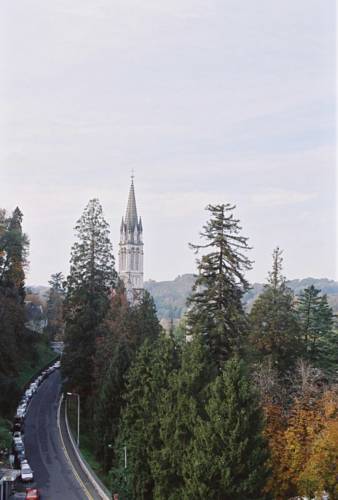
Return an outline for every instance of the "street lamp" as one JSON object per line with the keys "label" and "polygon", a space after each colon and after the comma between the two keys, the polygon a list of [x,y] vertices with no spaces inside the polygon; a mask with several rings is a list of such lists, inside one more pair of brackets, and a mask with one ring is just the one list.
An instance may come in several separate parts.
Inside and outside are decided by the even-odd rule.
{"label": "street lamp", "polygon": [[67,392],[67,395],[70,396],[76,396],[77,398],[78,403],[77,408],[77,445],[79,449],[80,439],[80,398],[79,394],[70,392]]}

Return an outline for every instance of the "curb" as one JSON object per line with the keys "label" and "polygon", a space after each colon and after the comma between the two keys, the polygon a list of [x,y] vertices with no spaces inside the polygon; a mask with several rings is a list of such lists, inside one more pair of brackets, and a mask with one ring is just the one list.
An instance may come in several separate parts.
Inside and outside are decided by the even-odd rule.
{"label": "curb", "polygon": [[[91,496],[83,482],[79,476],[75,468],[72,463],[65,446],[62,434],[60,422],[61,407],[63,400],[63,394],[62,394],[59,401],[57,415],[57,425],[59,432],[61,442],[64,454],[73,471],[74,474],[81,487],[89,500],[94,500],[92,496]],[[68,433],[68,429],[67,427],[67,431]]]}
{"label": "curb", "polygon": [[[104,500],[111,500],[111,496],[107,494],[98,482],[93,471],[91,470],[90,465],[86,463],[81,454],[75,442],[69,426],[68,417],[67,413],[65,408],[65,422],[68,435],[74,452],[83,470],[92,484],[94,488],[100,497]],[[60,408],[62,401],[60,399]],[[62,399],[63,401],[63,394]]]}

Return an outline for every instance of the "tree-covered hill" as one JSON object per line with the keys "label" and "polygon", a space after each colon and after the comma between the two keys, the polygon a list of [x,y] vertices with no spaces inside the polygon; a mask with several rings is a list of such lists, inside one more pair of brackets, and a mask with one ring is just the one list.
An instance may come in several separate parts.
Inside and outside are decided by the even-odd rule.
{"label": "tree-covered hill", "polygon": [[[185,274],[177,277],[171,281],[158,281],[150,280],[145,283],[145,287],[151,294],[154,298],[159,318],[167,320],[174,319],[179,319],[185,311],[185,302],[192,289],[195,279],[194,274]],[[330,305],[334,308],[334,312],[338,312],[338,282],[325,278],[313,278],[310,277],[302,279],[296,279],[288,281],[287,284],[294,292],[297,295],[306,288],[312,285],[321,290],[323,294],[327,294]],[[263,283],[254,283],[244,297],[244,302],[246,309],[250,309],[253,303],[263,290]]]}
{"label": "tree-covered hill", "polygon": [[[169,321],[172,319],[177,320],[181,317],[185,310],[185,303],[192,289],[195,279],[194,275],[189,273],[177,276],[174,280],[162,281],[149,280],[145,282],[145,288],[150,292],[154,299],[156,306],[159,319]],[[335,313],[338,313],[338,282],[325,278],[316,278],[309,277],[302,279],[296,279],[288,281],[287,285],[293,290],[296,295],[309,286],[313,285],[323,293],[328,295],[328,300]],[[251,309],[252,304],[262,291],[264,285],[261,283],[254,283],[244,297],[244,302],[246,309]],[[30,286],[31,291],[40,295],[42,299],[46,300],[46,296],[48,296],[48,287],[38,286]]]}
{"label": "tree-covered hill", "polygon": [[145,282],[145,287],[154,298],[158,315],[160,319],[179,319],[185,311],[185,304],[188,296],[189,296],[195,281],[195,278],[193,274],[185,274],[176,277],[173,281],[158,281],[150,280]]}

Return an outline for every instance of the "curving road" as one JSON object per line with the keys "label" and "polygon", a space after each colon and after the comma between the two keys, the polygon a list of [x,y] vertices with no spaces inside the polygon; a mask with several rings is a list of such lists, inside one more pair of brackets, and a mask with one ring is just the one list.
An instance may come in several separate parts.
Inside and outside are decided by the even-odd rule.
{"label": "curving road", "polygon": [[66,457],[57,424],[58,403],[60,398],[60,373],[57,369],[42,383],[39,389],[32,399],[25,421],[25,434],[24,439],[27,458],[33,470],[37,486],[40,490],[42,499],[61,500],[82,500],[93,497],[85,491],[73,469]]}

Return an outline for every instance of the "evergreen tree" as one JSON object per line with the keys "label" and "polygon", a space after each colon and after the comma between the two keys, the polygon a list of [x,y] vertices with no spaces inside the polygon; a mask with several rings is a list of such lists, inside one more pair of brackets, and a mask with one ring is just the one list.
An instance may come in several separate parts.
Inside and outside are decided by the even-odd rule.
{"label": "evergreen tree", "polygon": [[203,245],[189,245],[198,253],[201,249],[209,252],[197,260],[198,274],[191,297],[188,301],[189,310],[187,316],[189,333],[203,336],[218,364],[222,363],[241,348],[242,340],[246,325],[241,299],[249,286],[243,273],[251,268],[251,263],[243,253],[248,250],[247,239],[239,234],[241,229],[239,222],[232,213],[235,207],[228,204],[210,205],[206,208],[212,216],[199,235],[207,242]]}
{"label": "evergreen tree", "polygon": [[25,274],[24,269],[27,264],[28,238],[22,231],[22,223],[23,215],[18,206],[14,211],[11,217],[6,219],[5,213],[3,211],[1,224],[2,228],[0,232],[0,253],[1,257],[0,262],[0,287],[3,295],[16,299],[18,303],[23,304],[25,296]]}
{"label": "evergreen tree", "polygon": [[144,289],[141,300],[131,307],[130,316],[130,329],[132,329],[135,348],[140,347],[146,338],[152,341],[156,340],[159,336],[162,330],[162,328],[157,317],[155,304],[153,298],[147,290]]}
{"label": "evergreen tree", "polygon": [[215,374],[215,368],[199,336],[183,346],[181,365],[179,371],[173,371],[169,376],[169,385],[168,390],[164,391],[160,399],[159,410],[160,448],[153,450],[151,464],[152,475],[154,479],[154,498],[160,499],[164,498],[174,500],[182,499],[185,487],[183,470],[185,462],[189,459],[189,448],[194,437],[196,422],[199,417],[205,419],[205,402],[207,398],[207,386]]}
{"label": "evergreen tree", "polygon": [[24,305],[25,289],[24,283],[25,277],[24,269],[27,263],[28,239],[22,230],[22,213],[17,207],[11,216],[7,216],[5,210],[0,210],[0,350],[1,354],[0,359],[0,373],[7,375],[16,373],[16,367],[18,355],[18,351],[17,347],[23,336],[25,319]]}
{"label": "evergreen tree", "polygon": [[[126,447],[128,458],[128,467],[124,471],[122,462],[117,460],[111,473],[113,491],[129,490],[133,493],[127,499],[137,498],[141,500],[152,499],[154,482],[151,470],[151,462],[154,451],[161,447],[158,424],[159,417],[158,412],[160,395],[168,388],[168,378],[170,373],[178,367],[178,355],[176,347],[172,339],[162,336],[153,343],[147,339],[142,345],[128,373],[125,398],[125,407],[122,413],[115,453],[121,459],[121,446]],[[126,478],[129,485],[126,489]]]}
{"label": "evergreen tree", "polygon": [[112,289],[116,284],[117,279],[111,245],[109,238],[109,230],[108,225],[103,216],[102,207],[97,199],[89,200],[89,202],[75,228],[76,235],[79,240],[72,246],[70,274],[67,279],[67,289],[64,307],[65,315],[65,347],[62,362],[63,373],[68,379],[68,384],[86,397],[91,393],[93,378],[93,361],[95,353],[95,340],[104,319],[110,306]]}
{"label": "evergreen tree", "polygon": [[256,360],[265,362],[270,361],[273,367],[277,369],[279,373],[283,373],[294,365],[297,358],[302,353],[301,330],[296,314],[294,304],[294,297],[292,292],[286,285],[286,281],[282,273],[282,251],[277,247],[273,254],[273,266],[272,270],[269,274],[268,283],[265,285],[263,293],[258,297],[253,306],[249,316],[250,328],[250,341]]}
{"label": "evergreen tree", "polygon": [[134,358],[137,351],[146,338],[151,342],[158,338],[161,330],[153,300],[148,292],[144,292],[141,300],[132,306],[128,302],[121,282],[113,297],[112,303],[98,340],[98,346],[95,357],[95,404],[94,416],[95,420],[96,446],[98,456],[104,457],[104,469],[110,468],[114,459],[114,444],[117,432],[120,413],[123,403],[123,396],[125,389],[125,376]]}
{"label": "evergreen tree", "polygon": [[268,475],[267,463],[268,455],[265,441],[262,434],[264,426],[264,420],[258,396],[253,390],[242,362],[234,359],[228,361],[222,371],[210,386],[210,396],[206,406],[206,419],[198,418],[196,423],[195,436],[184,464],[185,486],[182,498],[188,500],[192,499],[247,500],[261,500],[265,498],[263,491]]}
{"label": "evergreen tree", "polygon": [[338,331],[335,327],[333,313],[332,309],[328,303],[327,296],[323,295],[320,300],[318,312],[319,328],[320,334],[317,343],[313,342],[313,351],[317,351],[317,356],[318,360],[317,362],[318,366],[333,375],[337,373],[338,345]]}
{"label": "evergreen tree", "polygon": [[58,339],[60,340],[63,336],[64,327],[63,316],[63,305],[65,292],[63,287],[64,281],[63,273],[59,272],[52,275],[49,283],[50,287],[48,300],[47,303],[47,316],[48,324],[46,329],[50,339]]}
{"label": "evergreen tree", "polygon": [[94,413],[95,447],[96,453],[106,471],[110,469],[113,460],[114,442],[116,437],[122,402],[122,398],[125,388],[125,375],[130,365],[133,354],[133,350],[130,332],[130,308],[123,289],[119,286],[113,295],[111,305],[107,317],[101,327],[96,342],[96,349],[94,361],[94,390],[93,403]]}
{"label": "evergreen tree", "polygon": [[311,285],[300,294],[297,306],[297,311],[302,328],[304,347],[305,351],[304,356],[314,365],[330,371],[335,368],[336,361],[338,358],[338,339],[337,332],[334,331],[333,312],[328,303],[326,295],[320,295],[320,290]]}

